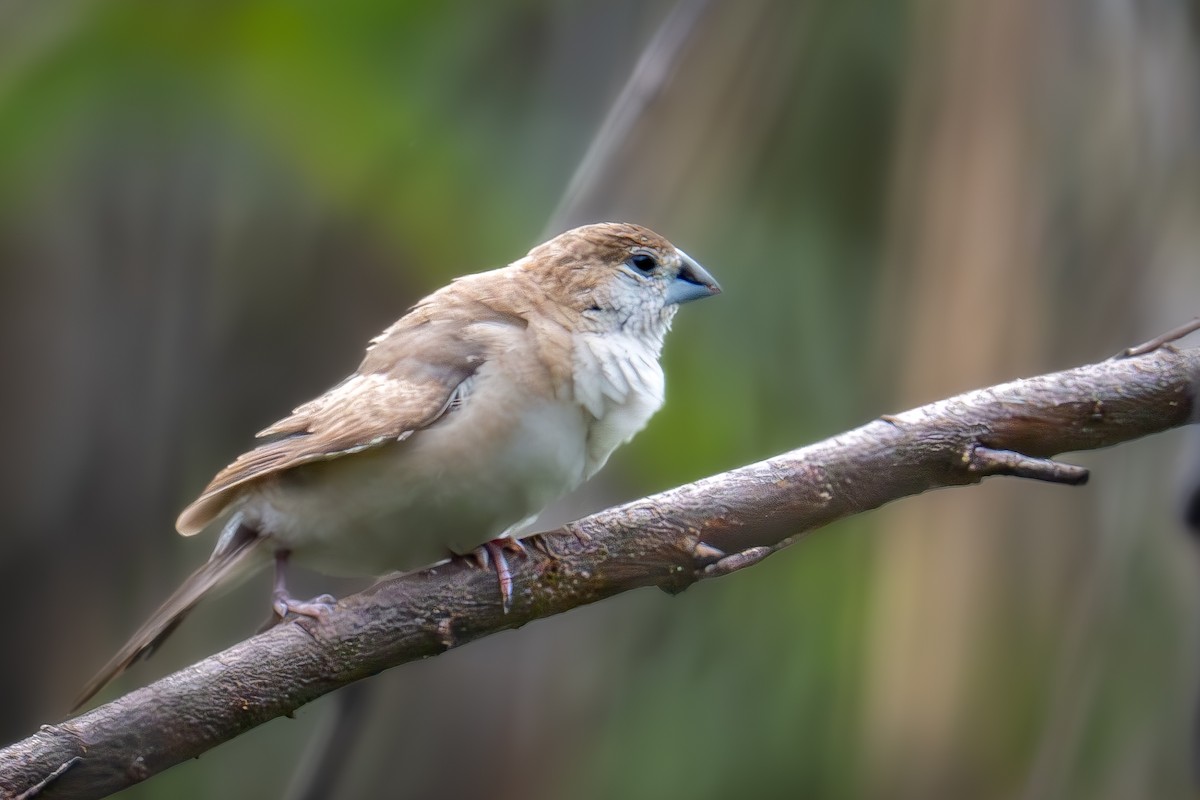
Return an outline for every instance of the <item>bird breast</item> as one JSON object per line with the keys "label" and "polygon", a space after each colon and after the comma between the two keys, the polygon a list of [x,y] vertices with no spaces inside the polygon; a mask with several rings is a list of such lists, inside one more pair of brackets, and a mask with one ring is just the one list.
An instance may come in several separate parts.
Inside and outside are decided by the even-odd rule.
{"label": "bird breast", "polygon": [[602,468],[616,447],[626,442],[642,429],[664,402],[664,377],[659,361],[661,342],[627,334],[610,332],[605,334],[582,334],[577,336],[573,350],[574,369],[573,376],[575,398],[590,418],[587,436],[587,464],[585,478]]}

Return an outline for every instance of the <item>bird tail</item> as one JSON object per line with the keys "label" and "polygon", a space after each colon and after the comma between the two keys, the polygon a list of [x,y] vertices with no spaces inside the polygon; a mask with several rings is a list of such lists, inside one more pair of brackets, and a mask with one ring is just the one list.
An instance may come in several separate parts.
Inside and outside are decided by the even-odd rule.
{"label": "bird tail", "polygon": [[76,711],[107,684],[140,658],[147,657],[173,632],[187,614],[205,595],[218,586],[228,586],[249,576],[254,568],[266,562],[254,559],[265,539],[235,518],[226,531],[210,559],[186,579],[183,583],[152,615],[133,635],[129,640],[85,686],[75,700],[71,713]]}

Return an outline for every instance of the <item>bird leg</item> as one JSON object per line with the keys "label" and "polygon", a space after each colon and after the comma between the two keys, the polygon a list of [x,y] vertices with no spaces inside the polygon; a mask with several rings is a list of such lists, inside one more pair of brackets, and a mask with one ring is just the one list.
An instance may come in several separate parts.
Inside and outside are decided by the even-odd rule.
{"label": "bird leg", "polygon": [[318,619],[322,618],[333,609],[337,599],[326,593],[305,602],[291,596],[286,587],[286,572],[290,551],[283,549],[275,551],[275,575],[273,595],[273,608],[276,615],[281,619],[285,618],[289,612]]}
{"label": "bird leg", "polygon": [[482,569],[495,568],[501,594],[503,611],[506,615],[511,610],[513,595],[513,580],[504,550],[527,557],[529,553],[522,541],[509,537],[490,540],[471,552],[467,557]]}

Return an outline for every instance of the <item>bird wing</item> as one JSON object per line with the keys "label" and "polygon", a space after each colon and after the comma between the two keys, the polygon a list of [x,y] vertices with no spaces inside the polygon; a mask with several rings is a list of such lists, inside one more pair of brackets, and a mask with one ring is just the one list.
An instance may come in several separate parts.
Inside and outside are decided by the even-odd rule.
{"label": "bird wing", "polygon": [[434,422],[463,399],[470,378],[498,347],[504,347],[525,325],[524,319],[476,302],[473,307],[435,319],[428,308],[420,306],[374,340],[357,372],[318,398],[295,409],[290,416],[261,431],[257,436],[272,439],[250,450],[218,473],[202,493],[177,519],[177,529],[184,535],[196,534],[210,523],[251,483],[304,464],[341,457],[406,438]]}

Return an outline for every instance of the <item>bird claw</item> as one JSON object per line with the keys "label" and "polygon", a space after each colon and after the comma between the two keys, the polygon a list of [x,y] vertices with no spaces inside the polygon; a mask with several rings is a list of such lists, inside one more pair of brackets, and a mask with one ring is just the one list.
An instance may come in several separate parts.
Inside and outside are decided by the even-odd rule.
{"label": "bird claw", "polygon": [[321,620],[332,611],[337,601],[332,595],[323,594],[307,601],[298,600],[285,592],[276,591],[273,597],[273,609],[275,613],[281,620],[291,613]]}
{"label": "bird claw", "polygon": [[290,554],[288,550],[280,549],[275,552],[275,578],[272,607],[276,616],[282,621],[290,613],[321,620],[332,611],[337,601],[332,595],[323,594],[304,602],[291,596],[286,587],[286,569]]}
{"label": "bird claw", "polygon": [[502,602],[503,613],[507,614],[511,610],[513,598],[513,580],[506,556],[505,551],[527,557],[528,551],[525,545],[519,540],[507,537],[490,540],[465,556],[481,569],[493,568],[497,576]]}

